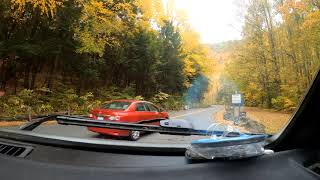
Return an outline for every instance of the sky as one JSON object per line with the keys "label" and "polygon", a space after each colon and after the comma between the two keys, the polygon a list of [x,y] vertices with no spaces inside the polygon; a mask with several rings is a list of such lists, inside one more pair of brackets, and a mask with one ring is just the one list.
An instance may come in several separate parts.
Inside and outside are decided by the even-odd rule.
{"label": "sky", "polygon": [[177,11],[183,10],[188,16],[188,21],[191,26],[196,31],[200,34],[201,40],[203,43],[207,43],[212,44],[226,41],[230,40],[234,40],[241,39],[241,28],[242,24],[241,22],[241,18],[239,18],[239,11],[235,2],[235,0],[175,0],[174,9]]}

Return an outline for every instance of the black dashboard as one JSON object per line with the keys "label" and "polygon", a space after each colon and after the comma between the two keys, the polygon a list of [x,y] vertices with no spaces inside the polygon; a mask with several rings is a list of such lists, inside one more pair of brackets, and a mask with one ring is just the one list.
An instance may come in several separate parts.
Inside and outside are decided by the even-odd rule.
{"label": "black dashboard", "polygon": [[[22,144],[34,148],[28,155],[23,158],[0,154],[0,159],[1,179],[23,180],[26,179],[53,180],[66,179],[88,180],[101,179],[129,179],[133,180],[152,179],[182,179],[186,180],[191,179],[239,179],[291,179],[319,179],[320,177],[315,171],[310,170],[310,166],[320,161],[320,151],[314,150],[290,150],[248,159],[230,161],[218,160],[204,162],[189,162],[182,156],[160,155],[145,155],[123,154],[104,152],[97,152],[66,148],[46,146],[29,143]],[[4,142],[14,144],[18,142],[5,140],[0,138],[0,142]]]}

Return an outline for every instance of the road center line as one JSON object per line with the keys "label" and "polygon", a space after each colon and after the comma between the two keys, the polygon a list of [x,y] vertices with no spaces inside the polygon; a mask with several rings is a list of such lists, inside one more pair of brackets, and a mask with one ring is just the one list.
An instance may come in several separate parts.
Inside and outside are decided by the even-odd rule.
{"label": "road center line", "polygon": [[205,109],[194,112],[192,112],[184,114],[171,117],[171,118],[175,118],[182,117],[190,115],[195,114],[206,111],[212,109],[210,108],[206,109]]}

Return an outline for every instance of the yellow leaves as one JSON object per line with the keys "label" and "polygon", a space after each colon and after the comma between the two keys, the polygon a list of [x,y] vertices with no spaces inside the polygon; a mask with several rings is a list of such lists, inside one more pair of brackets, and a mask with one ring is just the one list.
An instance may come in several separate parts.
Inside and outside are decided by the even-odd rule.
{"label": "yellow leaves", "polygon": [[293,102],[289,97],[283,96],[279,96],[276,98],[272,98],[272,103],[275,108],[279,110],[292,110],[296,108],[296,102]]}
{"label": "yellow leaves", "polygon": [[187,20],[187,16],[185,13],[181,12],[180,16],[179,21],[180,24],[179,29],[181,33],[182,41],[183,47],[182,45],[182,50],[185,55],[186,55],[184,59],[185,65],[185,66],[184,70],[186,74],[192,76],[200,71],[200,73],[210,76],[214,71],[215,65],[214,60],[215,58],[211,49],[205,45],[201,44],[199,34],[191,29],[188,24],[186,18]]}
{"label": "yellow leaves", "polygon": [[152,21],[156,23],[156,24],[160,26],[163,25],[163,21],[167,19],[165,15],[163,6],[162,1],[163,0],[137,0],[136,3],[136,4],[140,9],[142,12],[142,16],[144,20],[149,22]]}
{"label": "yellow leaves", "polygon": [[54,17],[56,8],[61,5],[62,5],[62,0],[11,0],[11,9],[14,10],[20,14],[20,13],[24,12],[27,5],[29,4],[34,8],[32,9],[37,9],[39,10],[41,15],[45,15],[49,17]]}
{"label": "yellow leaves", "polygon": [[113,10],[118,12],[120,14],[124,15],[130,20],[135,20],[136,16],[136,13],[135,13],[133,8],[131,4],[129,3],[124,2],[122,3],[118,3],[114,4]]}
{"label": "yellow leaves", "polygon": [[148,18],[151,18],[153,15],[153,11],[154,11],[153,7],[153,3],[152,0],[138,0],[136,3],[138,7],[140,7],[142,11],[144,16]]}
{"label": "yellow leaves", "polygon": [[189,30],[187,31],[182,31],[181,34],[182,39],[184,44],[184,48],[183,46],[184,51],[188,52],[198,48],[200,45],[198,32],[197,34],[195,31]]}
{"label": "yellow leaves", "polygon": [[312,12],[306,16],[305,20],[303,24],[303,27],[301,28],[306,29],[312,29],[316,27],[319,28],[320,26],[320,11],[314,11],[316,12]]}
{"label": "yellow leaves", "polygon": [[113,15],[113,13],[109,10],[105,8],[103,3],[100,1],[93,0],[91,1],[89,2],[91,3],[85,4],[84,9],[85,7],[85,11],[91,10],[90,11],[95,13],[95,15],[102,17],[101,15]]}
{"label": "yellow leaves", "polygon": [[57,1],[55,0],[35,0],[33,5],[33,8],[39,8],[40,10],[42,15],[45,14],[46,16],[50,16],[53,17],[54,15],[54,10],[55,10],[57,5]]}
{"label": "yellow leaves", "polygon": [[107,8],[106,8],[104,3],[98,0],[93,0],[89,1],[84,1],[79,3],[83,7],[79,22],[74,25],[75,36],[74,39],[81,43],[77,50],[78,53],[94,53],[102,56],[104,52],[105,44],[114,44],[118,43],[109,35],[113,32],[117,32],[121,31],[122,25],[120,19],[118,19],[115,13]]}
{"label": "yellow leaves", "polygon": [[193,76],[197,71],[201,71],[201,73],[204,73],[211,72],[213,67],[214,67],[213,60],[213,55],[211,51],[211,49],[200,43],[199,39],[199,35],[195,32],[190,30],[186,31],[181,32],[182,41],[183,43],[182,50],[185,55],[186,55],[184,59],[185,66],[184,70],[187,75]]}
{"label": "yellow leaves", "polygon": [[195,68],[194,69],[195,63],[195,62],[190,59],[185,59],[184,62],[184,67],[183,71],[184,73],[187,77],[191,77],[195,76],[197,72]]}
{"label": "yellow leaves", "polygon": [[81,17],[80,18],[82,22],[91,21],[89,20],[95,18],[101,23],[105,23],[111,21],[109,20],[115,17],[115,14],[111,11],[104,7],[104,6],[103,2],[96,0],[92,0],[87,3],[83,3],[83,12]]}

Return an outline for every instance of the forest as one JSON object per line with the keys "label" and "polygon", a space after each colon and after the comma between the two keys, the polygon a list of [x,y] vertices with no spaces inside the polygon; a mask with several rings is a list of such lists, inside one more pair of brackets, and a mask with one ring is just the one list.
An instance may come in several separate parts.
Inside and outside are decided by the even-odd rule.
{"label": "forest", "polygon": [[214,104],[228,104],[232,93],[237,91],[243,94],[245,106],[257,107],[291,112],[295,110],[311,83],[320,66],[320,0],[248,0],[238,1],[240,17],[243,22],[241,39],[215,44],[203,44],[198,33],[189,25],[186,14],[175,11],[170,0],[166,4],[160,0],[3,0],[0,3],[0,116],[15,116],[25,114],[45,114],[68,111],[69,113],[82,114],[111,99],[142,99],[151,101],[168,110],[179,110],[186,104],[196,107]]}
{"label": "forest", "polygon": [[222,87],[217,98],[221,102],[226,102],[228,95],[237,90],[241,92],[244,96],[245,105],[255,107],[270,108],[283,111],[293,111],[299,104],[299,102],[306,92],[319,68],[320,62],[320,1],[316,0],[279,0],[275,1],[265,0],[250,0],[243,4],[247,10],[243,13],[244,21],[244,25],[242,31],[243,39],[224,43],[220,46],[226,62],[225,72],[220,81]]}
{"label": "forest", "polygon": [[203,104],[206,95],[210,86],[210,76],[214,71],[215,63],[211,48],[200,43],[199,36],[187,23],[184,16],[173,12],[169,3],[165,8],[161,0],[43,0],[39,1],[31,0],[0,0],[0,115],[7,116],[14,116],[22,114],[46,114],[65,111],[76,113],[88,112],[91,108],[112,99],[143,99],[152,101],[168,109],[181,109],[185,103],[192,104]]}

